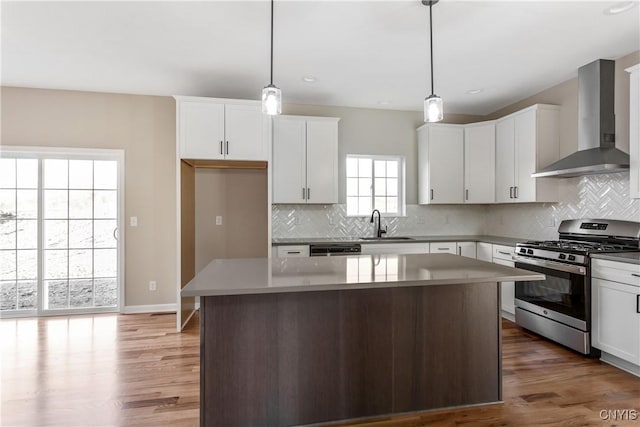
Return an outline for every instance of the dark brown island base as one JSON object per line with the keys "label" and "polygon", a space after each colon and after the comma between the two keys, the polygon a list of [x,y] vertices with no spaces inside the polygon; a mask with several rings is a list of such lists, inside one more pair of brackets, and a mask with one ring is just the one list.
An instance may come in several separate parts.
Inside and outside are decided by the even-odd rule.
{"label": "dark brown island base", "polygon": [[448,407],[499,402],[501,398],[501,357],[499,281],[543,280],[544,275],[447,254],[371,255],[333,257],[214,260],[182,290],[183,296],[201,296],[201,369],[200,426],[289,426],[321,423]]}

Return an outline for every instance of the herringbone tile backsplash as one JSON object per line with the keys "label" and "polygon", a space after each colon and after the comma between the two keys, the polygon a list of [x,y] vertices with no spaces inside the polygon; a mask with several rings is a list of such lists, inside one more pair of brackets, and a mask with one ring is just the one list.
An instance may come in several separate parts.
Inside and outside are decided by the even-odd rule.
{"label": "herringbone tile backsplash", "polygon": [[[484,234],[533,239],[557,239],[557,228],[561,220],[577,218],[608,218],[640,221],[640,200],[629,199],[629,173],[605,174],[557,180],[562,202],[541,204],[471,205],[439,205],[433,206],[407,205],[407,217],[383,218],[383,224],[388,226],[388,235],[471,235]],[[374,233],[368,217],[346,217],[346,205],[274,205],[272,209],[272,238],[329,237],[343,237],[368,236]]]}

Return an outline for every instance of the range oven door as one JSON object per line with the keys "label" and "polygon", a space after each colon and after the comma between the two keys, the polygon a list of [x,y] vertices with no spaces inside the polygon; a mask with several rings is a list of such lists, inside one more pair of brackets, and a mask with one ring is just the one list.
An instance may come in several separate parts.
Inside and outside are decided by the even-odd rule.
{"label": "range oven door", "polygon": [[526,310],[583,331],[589,331],[590,317],[590,291],[589,280],[586,267],[530,258],[521,256],[514,256],[515,267],[541,273],[546,276],[546,280],[518,282],[515,289],[516,306]]}

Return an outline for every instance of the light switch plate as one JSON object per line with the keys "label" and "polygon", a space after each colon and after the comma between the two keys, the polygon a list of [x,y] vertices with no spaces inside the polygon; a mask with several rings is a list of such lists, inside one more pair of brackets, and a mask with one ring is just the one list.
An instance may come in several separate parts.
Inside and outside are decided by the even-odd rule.
{"label": "light switch plate", "polygon": [[137,227],[138,225],[138,220],[137,216],[134,216],[130,217],[130,226],[133,227]]}
{"label": "light switch plate", "polygon": [[216,225],[222,225],[222,216],[216,216]]}

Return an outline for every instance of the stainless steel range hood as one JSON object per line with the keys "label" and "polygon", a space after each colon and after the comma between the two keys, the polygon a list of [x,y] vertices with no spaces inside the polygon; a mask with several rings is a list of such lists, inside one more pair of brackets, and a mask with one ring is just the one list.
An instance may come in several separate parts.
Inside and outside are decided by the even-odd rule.
{"label": "stainless steel range hood", "polygon": [[614,92],[615,68],[615,62],[610,60],[598,60],[579,68],[578,117],[578,151],[534,173],[531,177],[553,177],[562,178],[593,174],[609,173],[627,171],[629,167],[629,155],[615,147]]}

